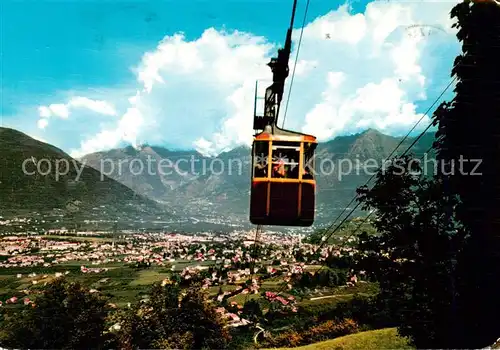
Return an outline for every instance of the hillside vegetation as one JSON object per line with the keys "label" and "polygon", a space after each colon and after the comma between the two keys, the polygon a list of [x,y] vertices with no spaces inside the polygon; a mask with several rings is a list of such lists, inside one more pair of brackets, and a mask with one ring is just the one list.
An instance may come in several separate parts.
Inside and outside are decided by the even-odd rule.
{"label": "hillside vegetation", "polygon": [[[0,153],[2,157],[0,164],[0,209],[4,212],[23,210],[24,211],[49,211],[55,209],[61,209],[68,213],[82,213],[96,211],[92,208],[99,208],[99,214],[133,213],[139,214],[158,209],[155,203],[137,194],[125,185],[105,176],[98,171],[77,161],[61,150],[51,145],[36,140],[23,133],[12,129],[0,127]],[[59,166],[59,173],[55,170]]]}
{"label": "hillside vegetation", "polygon": [[[335,339],[316,343],[304,346],[292,348],[298,350],[329,350],[333,349],[338,350],[363,350],[374,349],[372,350],[389,349],[393,350],[400,349],[415,349],[414,347],[410,346],[405,338],[399,336],[396,328],[387,328],[385,329],[367,331],[340,337]],[[277,350],[292,349],[290,348],[282,348]]]}

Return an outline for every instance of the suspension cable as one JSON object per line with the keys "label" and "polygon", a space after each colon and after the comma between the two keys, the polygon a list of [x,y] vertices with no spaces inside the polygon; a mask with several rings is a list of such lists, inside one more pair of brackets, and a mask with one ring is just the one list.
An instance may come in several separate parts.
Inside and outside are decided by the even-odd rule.
{"label": "suspension cable", "polygon": [[285,121],[289,103],[293,83],[299,54],[302,38],[306,20],[310,0],[307,0],[307,2],[304,15],[303,20],[300,37],[299,38],[299,42],[297,48],[296,56],[292,73],[290,85],[288,93],[283,120],[282,124],[282,128],[284,128]]}

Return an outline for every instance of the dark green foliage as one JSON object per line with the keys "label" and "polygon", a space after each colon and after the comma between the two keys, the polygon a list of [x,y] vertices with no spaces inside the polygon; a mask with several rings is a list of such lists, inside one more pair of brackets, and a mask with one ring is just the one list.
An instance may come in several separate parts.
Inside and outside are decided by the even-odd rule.
{"label": "dark green foliage", "polygon": [[249,300],[244,304],[242,312],[246,319],[250,320],[251,321],[256,321],[260,319],[263,315],[263,313],[259,301],[255,300]]}
{"label": "dark green foliage", "polygon": [[255,331],[253,328],[250,332],[248,326],[246,327],[236,327],[231,330],[231,339],[228,345],[228,349],[235,350],[245,350],[256,349],[258,348],[254,341],[254,335]]}
{"label": "dark green foliage", "polygon": [[[376,209],[378,237],[363,236],[360,248],[369,252],[363,264],[381,284],[381,297],[391,315],[399,315],[400,332],[404,335],[408,335],[419,348],[480,348],[491,344],[500,336],[495,320],[500,310],[500,301],[498,297],[500,268],[500,250],[498,210],[500,206],[500,161],[499,137],[500,133],[500,112],[498,108],[500,100],[500,71],[497,66],[500,61],[500,7],[492,2],[473,4],[467,1],[455,6],[451,12],[451,17],[457,20],[458,38],[463,44],[463,53],[457,57],[452,74],[457,78],[456,95],[452,102],[443,102],[434,114],[434,121],[438,127],[436,147],[438,164],[437,172],[433,178],[422,180],[408,171],[397,174],[393,169],[378,177],[373,190],[361,189],[359,193],[365,209]],[[409,171],[410,157],[397,160]]]}
{"label": "dark green foliage", "polygon": [[61,278],[48,285],[43,294],[35,299],[36,307],[26,306],[24,310],[12,314],[8,316],[2,326],[2,336],[1,343],[5,346],[18,348],[59,349],[98,349],[104,346],[105,339],[103,332],[107,314],[106,305],[106,300],[96,295],[90,293],[78,284],[67,283]]}
{"label": "dark green foliage", "polygon": [[330,268],[342,270],[351,268],[354,264],[355,262],[354,258],[348,255],[344,254],[344,255],[340,257],[336,256],[331,253],[330,253],[326,260],[325,264]]}
{"label": "dark green foliage", "polygon": [[500,204],[500,150],[499,146],[500,124],[500,71],[498,67],[500,60],[500,7],[492,1],[472,5],[468,2],[460,3],[452,9],[451,15],[457,22],[458,33],[457,37],[462,43],[462,54],[456,58],[453,73],[457,79],[455,91],[456,96],[451,103],[445,103],[434,117],[439,126],[436,145],[438,158],[446,165],[445,169],[449,174],[452,164],[456,165],[452,176],[443,175],[448,187],[447,191],[460,197],[456,219],[464,225],[464,249],[458,256],[456,289],[459,295],[454,305],[456,311],[454,336],[461,348],[479,348],[492,344],[499,336],[499,329],[495,321],[500,310],[500,301],[498,297],[500,268],[500,242],[498,234],[500,230],[499,210]]}
{"label": "dark green foliage", "polygon": [[333,312],[323,314],[319,319],[321,320],[350,318],[356,320],[357,323],[368,329],[379,329],[397,326],[398,314],[392,314],[386,304],[385,299],[379,296],[357,296],[347,302],[341,302],[336,305]]}
{"label": "dark green foliage", "polygon": [[177,284],[168,284],[163,287],[158,284],[153,285],[144,302],[138,303],[127,309],[115,310],[111,312],[106,308],[107,300],[95,293],[90,293],[78,284],[68,283],[61,279],[52,282],[36,300],[36,307],[18,305],[1,313],[0,344],[4,347],[50,349],[91,349],[116,348],[129,349],[146,348],[221,349],[226,348],[230,337],[222,319],[199,286],[194,286],[183,293]]}
{"label": "dark green foliage", "polygon": [[328,268],[324,268],[313,274],[306,271],[298,276],[294,285],[297,287],[302,289],[306,288],[313,289],[311,288],[331,287],[335,287],[340,286],[345,284],[347,280],[347,274],[344,270],[340,270]]}
{"label": "dark green foliage", "polygon": [[122,330],[117,333],[117,340],[121,347],[130,349],[147,348],[168,348],[197,349],[207,348],[212,349],[222,349],[227,347],[229,336],[220,317],[216,312],[214,306],[209,304],[206,297],[201,291],[200,286],[194,286],[187,290],[186,294],[182,296],[179,286],[172,284],[163,287],[157,284],[152,287],[148,302],[138,304],[120,316],[118,321],[122,324]]}
{"label": "dark green foliage", "polygon": [[280,324],[276,322],[272,325],[278,327],[281,325],[288,325],[295,329],[306,329],[312,325],[330,320],[340,321],[347,318],[355,320],[361,326],[366,329],[378,329],[388,327],[393,327],[398,324],[399,316],[391,313],[386,304],[384,299],[375,295],[363,295],[355,295],[352,299],[345,301],[322,303],[300,306],[297,315],[292,315]]}
{"label": "dark green foliage", "polygon": [[312,274],[308,272],[304,272],[300,277],[300,279],[297,285],[303,288],[310,288],[314,285],[314,281],[313,274]]}
{"label": "dark green foliage", "polygon": [[380,284],[380,295],[391,315],[398,315],[401,333],[411,337],[416,346],[425,348],[444,347],[448,344],[452,317],[452,301],[455,294],[449,279],[453,272],[451,261],[454,247],[458,247],[463,237],[458,234],[458,227],[446,227],[447,208],[453,209],[455,205],[451,198],[443,195],[443,183],[438,180],[420,179],[419,174],[420,168],[410,155],[393,160],[384,173],[378,174],[376,183],[372,189],[362,188],[358,190],[364,209],[376,209],[376,219],[374,223],[380,235],[374,236],[365,234],[360,237],[360,250],[365,251],[368,256],[361,262],[359,267],[373,274]]}
{"label": "dark green foliage", "polygon": [[314,276],[316,277],[317,285],[321,286],[330,287],[334,287],[345,283],[345,279],[341,280],[339,280],[339,276],[338,275],[334,270],[329,269],[325,269],[320,271]]}

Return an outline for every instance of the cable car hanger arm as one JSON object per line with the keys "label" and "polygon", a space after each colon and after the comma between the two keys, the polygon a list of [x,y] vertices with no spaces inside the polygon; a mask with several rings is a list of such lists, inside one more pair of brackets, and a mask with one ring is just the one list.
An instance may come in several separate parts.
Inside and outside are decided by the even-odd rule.
{"label": "cable car hanger arm", "polygon": [[265,106],[265,116],[269,125],[274,128],[277,124],[280,106],[283,97],[285,81],[289,73],[289,69],[288,65],[291,52],[292,36],[293,26],[297,4],[297,0],[294,0],[290,26],[288,29],[284,47],[278,50],[278,56],[272,58],[268,65],[271,69],[273,73],[273,84],[266,89]]}

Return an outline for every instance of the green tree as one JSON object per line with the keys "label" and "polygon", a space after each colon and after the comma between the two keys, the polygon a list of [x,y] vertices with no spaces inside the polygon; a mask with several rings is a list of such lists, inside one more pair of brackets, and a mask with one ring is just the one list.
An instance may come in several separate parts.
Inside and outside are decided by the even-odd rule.
{"label": "green tree", "polygon": [[317,273],[317,284],[321,286],[328,287],[334,287],[344,283],[344,281],[339,281],[339,279],[337,274],[334,270],[327,268],[329,269],[322,270]]}
{"label": "green tree", "polygon": [[500,268],[500,239],[498,233],[500,229],[499,211],[500,203],[500,153],[499,142],[500,126],[499,119],[500,73],[498,66],[500,59],[500,7],[492,1],[473,4],[465,2],[456,5],[450,14],[457,22],[457,37],[462,44],[462,53],[455,59],[455,67],[452,73],[457,79],[455,90],[456,95],[452,102],[443,105],[442,112],[435,115],[438,125],[437,156],[447,173],[442,175],[447,185],[446,191],[459,197],[456,220],[464,225],[464,247],[457,258],[457,274],[456,289],[459,296],[454,304],[456,325],[455,336],[461,348],[478,348],[490,345],[499,337],[498,327],[494,321],[500,311],[500,301],[498,297]]}
{"label": "green tree", "polygon": [[312,274],[308,272],[304,272],[301,276],[299,281],[298,282],[298,286],[302,288],[308,288],[313,287],[314,283],[315,282]]}
{"label": "green tree", "polygon": [[385,302],[390,313],[400,324],[399,330],[403,335],[409,336],[417,348],[447,348],[452,341],[453,320],[452,303],[455,295],[450,278],[454,272],[450,263],[450,258],[454,252],[451,247],[458,247],[462,239],[459,228],[443,226],[449,213],[445,209],[457,207],[452,200],[443,194],[443,182],[439,179],[420,179],[421,168],[410,155],[400,158],[394,159],[384,172],[378,173],[376,184],[370,189],[363,187],[357,190],[364,210],[375,210],[376,217],[374,223],[380,235],[361,234],[359,247],[366,255],[359,267],[374,275],[380,284],[380,296]]}
{"label": "green tree", "polygon": [[118,317],[117,322],[121,327],[121,331],[117,333],[117,340],[121,347],[126,349],[147,348],[156,348],[155,344],[166,340],[175,333],[176,326],[175,319],[179,311],[180,288],[175,285],[168,285],[162,288],[160,284],[154,284],[151,289],[148,301],[147,302],[135,304]]}
{"label": "green tree", "polygon": [[457,57],[452,74],[457,80],[454,100],[441,104],[434,114],[434,121],[438,127],[436,147],[438,169],[434,178],[422,180],[410,173],[408,156],[399,160],[407,171],[402,174],[394,168],[377,178],[377,185],[371,190],[361,188],[360,193],[365,209],[376,209],[376,226],[380,237],[362,237],[361,249],[369,251],[368,258],[363,261],[367,270],[376,274],[381,286],[381,294],[394,315],[400,315],[400,331],[405,335],[409,335],[417,347],[432,348],[440,347],[479,348],[492,344],[498,337],[498,327],[494,321],[500,310],[500,300],[497,295],[500,271],[500,248],[498,210],[500,206],[500,161],[500,150],[498,146],[500,131],[498,107],[500,92],[500,72],[497,68],[500,56],[500,7],[492,1],[473,4],[468,0],[452,8],[451,17],[456,20],[457,38],[462,44],[462,54]]}
{"label": "green tree", "polygon": [[119,321],[123,329],[117,334],[118,342],[122,348],[130,349],[147,348],[222,349],[226,347],[229,340],[229,335],[220,317],[216,312],[215,308],[208,300],[205,294],[201,292],[200,286],[194,286],[187,290],[183,296],[178,285],[172,284],[163,287],[157,283],[151,289],[149,301],[136,305],[121,316]]}
{"label": "green tree", "polygon": [[195,286],[187,291],[186,295],[182,298],[181,305],[181,312],[177,321],[183,326],[185,331],[193,335],[192,349],[222,349],[226,348],[227,343],[230,338],[228,331],[224,327],[224,323],[219,315],[216,311],[214,306],[208,302],[206,294],[201,292],[200,286]]}
{"label": "green tree", "polygon": [[260,304],[257,300],[252,300],[247,301],[244,305],[242,312],[246,317],[248,319],[252,321],[258,321],[263,315],[263,313]]}
{"label": "green tree", "polygon": [[35,307],[28,306],[23,310],[7,317],[3,325],[3,330],[1,342],[4,346],[19,348],[58,349],[98,349],[103,347],[105,342],[104,330],[107,314],[105,299],[90,292],[77,283],[69,283],[62,279],[58,279],[50,283],[41,295],[35,300]]}

